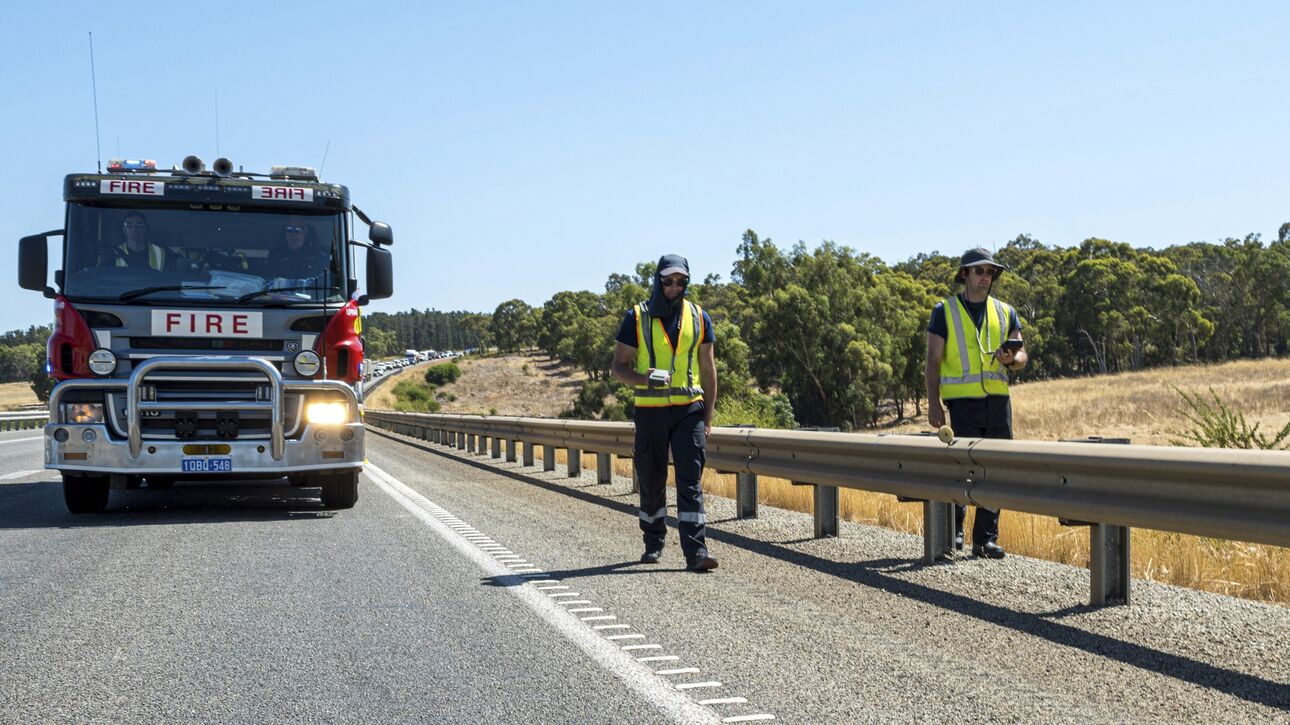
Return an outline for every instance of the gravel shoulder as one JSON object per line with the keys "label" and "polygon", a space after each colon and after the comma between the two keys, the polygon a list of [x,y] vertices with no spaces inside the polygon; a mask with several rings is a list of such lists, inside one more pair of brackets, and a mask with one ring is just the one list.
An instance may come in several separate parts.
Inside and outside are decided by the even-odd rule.
{"label": "gravel shoulder", "polygon": [[758,520],[735,520],[732,500],[708,497],[709,543],[723,566],[710,576],[685,573],[672,528],[663,567],[645,568],[634,564],[640,545],[628,480],[598,487],[591,471],[577,478],[487,459],[418,442],[416,448],[376,430],[369,439],[372,461],[552,573],[588,591],[712,676],[786,721],[866,721],[921,720],[1062,722],[1075,721],[1286,721],[1290,710],[1290,609],[1136,580],[1132,607],[1089,608],[1087,571],[1015,555],[997,562],[965,557],[951,564],[922,566],[919,537],[845,521],[838,539],[813,540],[810,515],[764,507]]}

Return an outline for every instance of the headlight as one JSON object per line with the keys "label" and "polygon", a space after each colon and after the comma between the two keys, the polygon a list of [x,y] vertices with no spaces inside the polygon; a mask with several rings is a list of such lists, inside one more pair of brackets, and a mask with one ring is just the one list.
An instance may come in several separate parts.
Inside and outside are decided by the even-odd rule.
{"label": "headlight", "polygon": [[104,408],[102,403],[65,403],[60,405],[63,422],[70,424],[90,424],[103,422],[104,416]]}
{"label": "headlight", "polygon": [[104,376],[111,374],[116,369],[117,361],[115,355],[108,349],[101,348],[93,351],[88,358],[88,365],[91,371],[97,375]]}
{"label": "headlight", "polygon": [[293,364],[297,373],[304,377],[311,377],[318,373],[321,366],[321,361],[317,353],[310,350],[305,350],[296,355]]}
{"label": "headlight", "polygon": [[309,403],[306,408],[306,418],[308,423],[318,425],[341,425],[348,422],[347,407],[344,403],[332,402],[322,402],[320,403]]}

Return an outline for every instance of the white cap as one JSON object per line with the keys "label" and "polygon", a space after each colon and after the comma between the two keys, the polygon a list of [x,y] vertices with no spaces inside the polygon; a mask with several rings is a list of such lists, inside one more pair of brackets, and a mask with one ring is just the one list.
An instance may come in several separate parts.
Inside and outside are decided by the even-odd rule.
{"label": "white cap", "polygon": [[659,272],[660,277],[666,277],[677,273],[684,275],[688,278],[689,274],[686,268],[678,266],[672,266],[664,269]]}

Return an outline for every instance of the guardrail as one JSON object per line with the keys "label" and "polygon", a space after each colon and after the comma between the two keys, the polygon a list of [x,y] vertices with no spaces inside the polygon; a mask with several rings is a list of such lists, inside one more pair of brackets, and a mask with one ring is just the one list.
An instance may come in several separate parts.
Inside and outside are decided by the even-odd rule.
{"label": "guardrail", "polygon": [[[736,474],[738,517],[756,517],[757,476],[774,476],[814,488],[815,536],[832,536],[838,533],[838,487],[892,494],[903,500],[922,502],[924,513],[924,560],[930,563],[948,556],[953,540],[953,504],[969,504],[1049,516],[1090,527],[1092,605],[1130,601],[1130,528],[1135,527],[1290,547],[1290,452],[960,438],[946,445],[933,436],[856,434],[717,427],[708,439],[707,464],[712,470]],[[515,462],[517,444],[524,443],[524,465],[534,465],[533,446],[545,447],[544,470],[555,470],[555,449],[568,449],[569,476],[580,475],[582,451],[598,454],[598,481],[610,482],[610,456],[631,457],[635,430],[631,423],[366,411],[367,423],[402,434],[486,455],[490,439],[492,458],[499,458],[505,440],[507,461]]]}
{"label": "guardrail", "polygon": [[8,412],[0,413],[0,430],[41,429],[47,424],[49,416],[47,411],[33,411],[29,412]]}

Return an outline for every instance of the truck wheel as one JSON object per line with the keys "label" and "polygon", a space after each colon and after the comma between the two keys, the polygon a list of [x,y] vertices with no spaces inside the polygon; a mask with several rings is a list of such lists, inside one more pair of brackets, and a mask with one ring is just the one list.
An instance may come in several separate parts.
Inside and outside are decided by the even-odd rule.
{"label": "truck wheel", "polygon": [[100,513],[106,509],[109,498],[109,476],[63,474],[63,488],[65,503],[69,511],[76,514],[87,513]]}
{"label": "truck wheel", "polygon": [[321,488],[321,498],[324,507],[330,509],[348,509],[354,506],[358,498],[358,471],[341,471],[323,474],[318,477]]}

